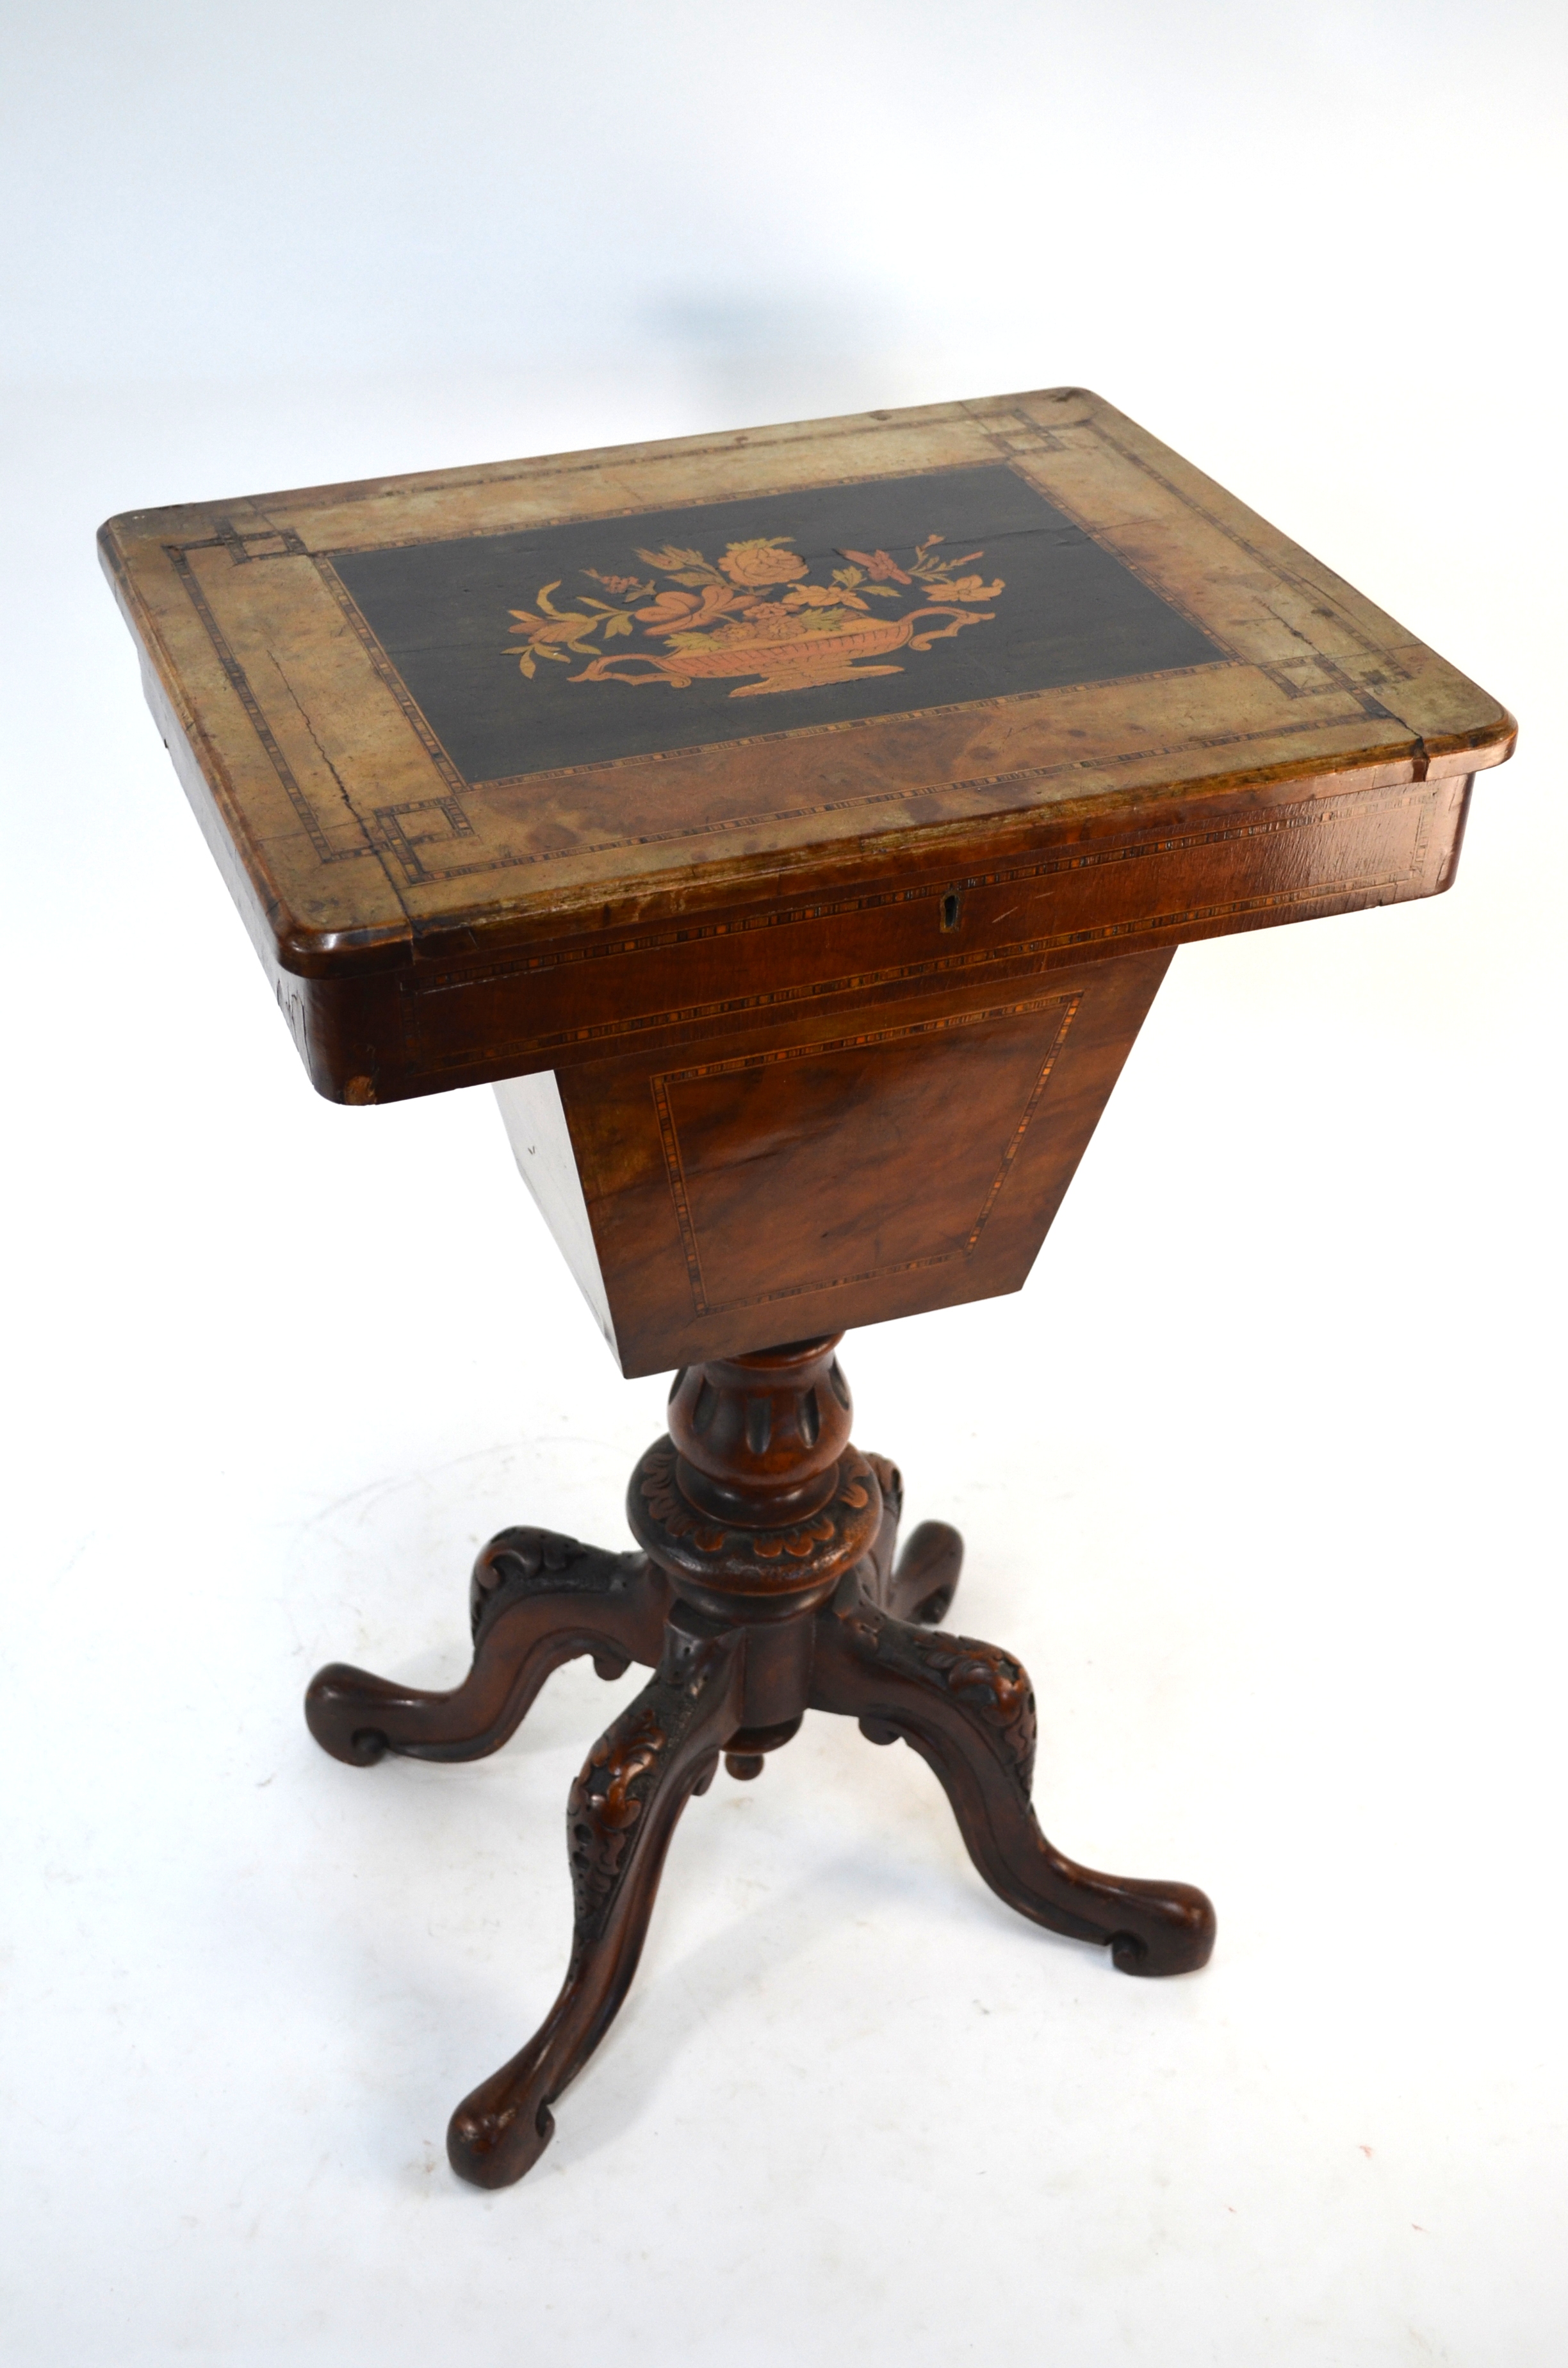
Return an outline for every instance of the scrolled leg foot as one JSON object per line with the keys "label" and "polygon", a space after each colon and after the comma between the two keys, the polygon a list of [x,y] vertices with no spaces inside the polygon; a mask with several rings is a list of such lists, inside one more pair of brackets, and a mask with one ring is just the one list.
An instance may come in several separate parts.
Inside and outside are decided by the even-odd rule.
{"label": "scrolled leg foot", "polygon": [[947,1793],[971,1858],[988,1884],[1017,1911],[1053,1930],[1108,1947],[1119,1970],[1147,1976],[1194,1971],[1208,1961],[1215,1938],[1214,1910],[1203,1893],[1188,1885],[1110,1876],[1076,1865],[1053,1848],[1038,1827],[1029,1801],[1035,1741],[1035,1704],[1027,1674],[1015,1659],[989,1645],[914,1627],[846,1588],[835,1606],[818,1616],[812,1706],[854,1715],[869,1740],[885,1744],[901,1736],[930,1764]]}
{"label": "scrolled leg foot", "polygon": [[737,1724],[744,1637],[739,1630],[712,1631],[678,1607],[666,1626],[665,1652],[655,1677],[597,1744],[570,1793],[568,1837],[575,1909],[573,1952],[563,1987],[540,2030],[519,2054],[462,2101],[449,2124],[447,2151],[456,2173],[489,2189],[511,2184],[531,2168],[553,2135],[552,2105],[600,2043],[625,1998],[641,1955],[669,1840],[686,1801],[710,1782],[723,1742]]}
{"label": "scrolled leg foot", "polygon": [[964,1552],[961,1533],[945,1522],[930,1520],[919,1524],[906,1541],[892,1576],[884,1608],[896,1618],[925,1625],[937,1625],[947,1616],[958,1587]]}
{"label": "scrolled leg foot", "polygon": [[651,1664],[657,1659],[670,1592],[666,1577],[641,1554],[612,1554],[538,1528],[517,1528],[501,1532],[480,1552],[470,1591],[475,1652],[469,1674],[458,1687],[442,1692],[405,1687],[344,1664],[328,1664],[312,1680],[305,1698],[306,1724],[324,1749],[350,1765],[370,1765],[387,1751],[441,1761],[480,1758],[502,1746],[515,1731],[549,1674],[569,1658],[589,1653],[601,1677],[617,1678],[634,1658]]}
{"label": "scrolled leg foot", "polygon": [[946,1522],[924,1521],[911,1534],[895,1559],[903,1494],[902,1473],[889,1459],[874,1454],[869,1456],[882,1492],[882,1519],[873,1548],[858,1568],[862,1589],[870,1600],[897,1618],[934,1625],[946,1617],[957,1588],[963,1558],[963,1543],[960,1532]]}

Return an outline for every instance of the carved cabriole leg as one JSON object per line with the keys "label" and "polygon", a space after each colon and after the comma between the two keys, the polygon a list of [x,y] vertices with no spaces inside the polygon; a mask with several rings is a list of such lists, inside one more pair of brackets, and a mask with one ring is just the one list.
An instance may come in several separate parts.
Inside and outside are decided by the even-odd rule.
{"label": "carved cabriole leg", "polygon": [[885,1744],[901,1736],[931,1765],[947,1793],[973,1862],[991,1887],[1016,1910],[1055,1931],[1110,1947],[1115,1965],[1128,1974],[1167,1975],[1195,1970],[1208,1961],[1216,1933],[1214,1913],[1204,1894],[1188,1885],[1112,1877],[1078,1866],[1055,1850],[1039,1829],[1029,1801],[1035,1738],[1035,1706],[1027,1674],[1014,1658],[988,1645],[917,1628],[885,1612],[853,1584],[853,1578],[818,1619],[811,1706],[857,1717],[869,1739]]}
{"label": "carved cabriole leg", "polygon": [[500,2187],[519,2179],[540,2156],[554,2131],[551,2106],[599,2044],[624,1999],[641,1954],[669,1839],[686,1800],[710,1782],[721,1749],[740,1717],[745,1636],[677,1605],[666,1626],[664,1654],[656,1676],[596,1746],[569,1796],[568,1835],[575,1911],[573,1953],[562,1992],[539,2032],[517,2056],[464,2100],[451,2119],[448,2155],[458,2174],[480,2186]]}
{"label": "carved cabriole leg", "polygon": [[306,1694],[306,1718],[312,1733],[327,1752],[352,1765],[369,1765],[387,1751],[437,1760],[463,1760],[490,1754],[511,1737],[549,1674],[569,1658],[590,1653],[601,1677],[619,1678],[632,1659],[653,1666],[659,1656],[671,1591],[665,1576],[642,1554],[611,1554],[551,1531],[515,1527],[492,1539],[476,1560],[471,1589],[474,1660],[463,1683],[446,1692],[403,1687],[347,1665],[332,1663],[316,1674]]}

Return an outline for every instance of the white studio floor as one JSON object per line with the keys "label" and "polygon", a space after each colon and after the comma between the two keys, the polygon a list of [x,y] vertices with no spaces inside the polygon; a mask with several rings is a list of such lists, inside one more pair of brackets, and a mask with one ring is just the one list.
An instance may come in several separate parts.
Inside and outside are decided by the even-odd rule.
{"label": "white studio floor", "polygon": [[[761,390],[584,377],[546,399],[504,373],[304,384],[61,385],[9,412],[0,654],[6,676],[9,1351],[0,1847],[0,2358],[19,2367],[575,2368],[1021,2363],[1021,2368],[1558,2368],[1565,2351],[1562,1437],[1561,729],[1561,492],[1530,460],[1557,427],[1540,373],[1501,427],[1468,374],[1342,388],[1186,375],[1062,336],[1027,381],[1006,354],[777,374]],[[903,1464],[909,1520],[952,1518],[970,1546],[954,1625],[1017,1651],[1040,1692],[1041,1823],[1089,1864],[1199,1882],[1219,1907],[1220,1946],[1203,1975],[1145,1984],[1009,1915],[972,1873],[930,1773],[820,1717],[748,1787],[724,1778],[683,1819],[631,2002],[558,2114],[556,2142],[522,2186],[484,2195],[453,2180],[442,2148],[450,2107],[529,2035],[554,1993],[568,1950],[565,1793],[589,1745],[639,1681],[561,1672],[510,1748],[474,1767],[340,1767],[310,1743],[299,1702],[312,1668],[338,1656],[428,1684],[461,1671],[468,1562],[493,1528],[532,1520],[619,1546],[626,1473],[662,1424],[665,1381],[621,1382],[516,1174],[489,1089],[367,1112],[314,1099],[141,701],[131,649],[90,552],[102,515],[146,502],[713,425],[1029,383],[1077,372],[1254,501],[1520,713],[1520,756],[1480,782],[1458,888],[1439,900],[1183,950],[1025,1292],[846,1340],[858,1440]]]}

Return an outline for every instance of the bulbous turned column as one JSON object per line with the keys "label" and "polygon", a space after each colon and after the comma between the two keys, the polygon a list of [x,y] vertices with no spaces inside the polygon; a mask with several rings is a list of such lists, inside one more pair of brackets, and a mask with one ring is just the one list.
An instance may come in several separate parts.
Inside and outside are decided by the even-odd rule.
{"label": "bulbous turned column", "polygon": [[826,1600],[842,1572],[870,1548],[881,1516],[877,1475],[849,1441],[852,1398],[835,1353],[841,1335],[831,1335],[694,1366],[677,1374],[669,1403],[669,1436],[650,1449],[634,1470],[628,1497],[628,1519],[640,1544],[669,1573],[677,1594],[714,1617],[752,1622],[787,1620]]}
{"label": "bulbous turned column", "polygon": [[835,1467],[848,1443],[853,1403],[835,1351],[841,1334],[703,1364],[677,1374],[667,1421],[677,1452],[676,1483],[690,1504],[717,1518],[749,1527],[785,1527],[818,1514],[834,1493]]}

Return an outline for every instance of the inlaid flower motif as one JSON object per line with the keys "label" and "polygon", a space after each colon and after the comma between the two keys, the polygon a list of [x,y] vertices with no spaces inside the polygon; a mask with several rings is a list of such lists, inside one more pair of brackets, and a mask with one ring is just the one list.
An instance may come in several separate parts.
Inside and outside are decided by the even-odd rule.
{"label": "inlaid flower motif", "polygon": [[758,587],[791,582],[808,573],[808,562],[785,547],[790,538],[774,537],[751,539],[729,545],[719,565],[734,584],[748,587]]}
{"label": "inlaid flower motif", "polygon": [[939,587],[948,599],[967,603],[976,603],[996,598],[1006,588],[1003,581],[999,579],[988,585],[977,575],[972,574],[956,580],[943,580]]}
{"label": "inlaid flower motif", "polygon": [[651,607],[632,612],[650,632],[661,633],[706,626],[726,612],[745,605],[743,596],[727,586],[709,583],[699,593],[669,591],[660,592]]}

